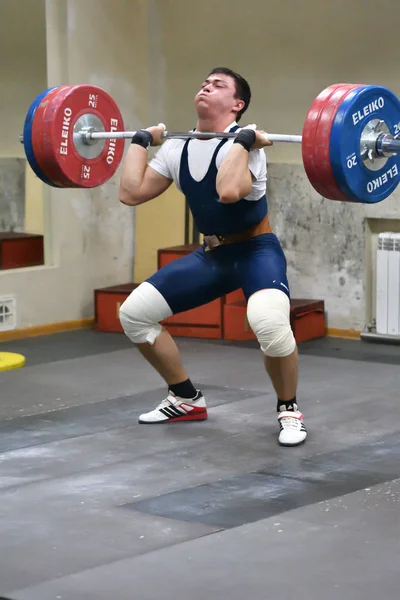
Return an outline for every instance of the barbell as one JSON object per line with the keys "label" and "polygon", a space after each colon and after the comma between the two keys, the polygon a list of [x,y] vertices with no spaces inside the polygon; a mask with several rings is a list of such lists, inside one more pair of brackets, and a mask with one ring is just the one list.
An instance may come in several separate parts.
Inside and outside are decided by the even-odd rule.
{"label": "barbell", "polygon": [[[364,203],[380,202],[391,194],[399,183],[400,123],[400,103],[394,93],[382,86],[339,83],[325,88],[316,98],[308,110],[301,135],[266,134],[272,142],[300,143],[305,172],[313,188],[326,199]],[[39,94],[28,109],[20,141],[24,144],[25,153],[32,170],[45,184],[60,188],[90,188],[102,185],[114,175],[123,157],[126,139],[132,138],[136,131],[124,131],[123,117],[111,96],[100,87],[91,85],[55,86]],[[237,136],[235,132],[165,132],[164,139],[213,138],[231,138]]]}

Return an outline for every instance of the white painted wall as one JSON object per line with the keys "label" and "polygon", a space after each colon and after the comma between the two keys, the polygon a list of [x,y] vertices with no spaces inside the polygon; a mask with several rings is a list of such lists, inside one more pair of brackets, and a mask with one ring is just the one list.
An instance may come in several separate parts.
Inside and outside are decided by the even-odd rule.
{"label": "white painted wall", "polygon": [[[212,67],[224,65],[236,70],[249,80],[253,94],[251,105],[242,122],[254,122],[267,131],[275,133],[301,133],[307,111],[318,92],[332,83],[347,82],[381,84],[390,88],[400,97],[400,78],[398,66],[398,30],[400,23],[400,3],[396,0],[247,0],[155,0],[163,28],[162,45],[167,65],[165,98],[168,129],[188,129],[194,122],[193,98],[203,78]],[[269,162],[302,163],[300,146],[279,144],[269,152]]]}
{"label": "white painted wall", "polygon": [[[118,101],[128,129],[164,121],[170,129],[189,129],[194,123],[193,97],[207,70],[216,65],[227,65],[243,73],[252,84],[253,100],[245,121],[254,122],[272,132],[301,132],[305,115],[316,94],[329,84],[341,81],[376,83],[388,86],[400,96],[400,78],[398,70],[398,33],[400,6],[398,0],[325,0],[248,0],[148,0],[46,0],[46,29],[47,85],[90,82],[102,86]],[[370,289],[373,278],[373,242],[381,226],[398,224],[400,217],[397,195],[375,207],[355,207],[328,204],[312,191],[305,178],[301,163],[300,146],[275,145],[268,153],[270,168],[270,206],[274,225],[286,245],[294,293],[326,299],[329,326],[360,329],[373,311]],[[69,320],[93,315],[93,288],[131,280],[134,243],[134,212],[119,204],[117,196],[118,174],[102,188],[89,191],[45,189],[46,267],[0,273],[0,295],[16,295],[19,327]],[[40,73],[33,78],[38,92],[44,87]],[[7,148],[0,151],[10,155],[15,139],[10,135]],[[168,222],[163,211],[164,228],[174,228],[174,221]],[[23,111],[11,119],[20,126]],[[145,225],[151,233],[153,212]],[[2,0],[16,7],[22,0]],[[310,230],[300,229],[305,221]],[[2,123],[8,117],[2,110]],[[43,40],[38,40],[38,48],[43,47]]]}
{"label": "white painted wall", "polygon": [[[12,158],[25,159],[24,149],[19,140],[27,110],[35,97],[46,88],[46,39],[45,0],[1,0],[0,5],[0,73],[1,90],[0,99],[0,121],[1,125],[0,148],[0,156],[8,161]],[[1,162],[0,179],[6,180],[8,188],[0,200],[0,220],[3,224],[1,229],[11,231],[16,209],[20,216],[15,230],[26,231],[32,233],[43,233],[42,187],[40,182],[29,168],[26,169],[26,177],[22,184],[17,177],[12,177],[13,171],[20,168],[17,159],[9,170],[6,166],[7,162]]]}
{"label": "white painted wall", "polygon": [[1,0],[0,7],[0,70],[1,91],[0,98],[0,119],[1,125],[0,148],[0,156],[11,157],[25,157],[23,148],[19,141],[19,136],[22,132],[24,116],[33,99],[46,87],[46,50],[45,27],[45,0]]}
{"label": "white painted wall", "polygon": [[[165,109],[167,129],[186,130],[195,124],[193,98],[201,82],[210,69],[216,66],[229,66],[249,79],[253,94],[250,108],[243,118],[242,124],[256,122],[259,127],[273,133],[302,133],[304,120],[311,103],[321,90],[334,83],[347,82],[385,85],[400,97],[400,76],[398,66],[398,30],[400,23],[400,4],[398,0],[306,0],[250,0],[246,3],[239,0],[155,0],[163,27],[162,46],[166,61]],[[387,228],[400,230],[400,192],[376,206],[353,205],[323,200],[311,187],[303,170],[300,145],[276,144],[266,152],[269,168],[268,195],[273,226],[285,247],[293,297],[323,298],[326,302],[328,327],[359,330],[374,317],[375,254],[377,234]]]}
{"label": "white painted wall", "polygon": [[[118,174],[104,186],[90,190],[58,190],[45,186],[46,266],[0,273],[0,296],[15,296],[17,301],[18,328],[78,319],[93,316],[93,292],[95,288],[131,280],[134,242],[134,211],[118,202]],[[148,89],[147,4],[144,0],[48,0],[46,0],[47,48],[47,85],[90,83],[101,86],[115,98],[124,116],[127,129],[143,126],[147,119],[147,93]]]}

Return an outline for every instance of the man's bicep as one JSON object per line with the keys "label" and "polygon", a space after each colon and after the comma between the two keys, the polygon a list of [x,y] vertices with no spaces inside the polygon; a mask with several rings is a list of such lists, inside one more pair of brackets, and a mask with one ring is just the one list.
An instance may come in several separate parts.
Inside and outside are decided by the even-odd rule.
{"label": "man's bicep", "polygon": [[146,169],[145,174],[141,188],[140,193],[143,197],[147,199],[151,199],[156,197],[165,192],[172,183],[172,179],[163,175],[152,167],[149,164]]}

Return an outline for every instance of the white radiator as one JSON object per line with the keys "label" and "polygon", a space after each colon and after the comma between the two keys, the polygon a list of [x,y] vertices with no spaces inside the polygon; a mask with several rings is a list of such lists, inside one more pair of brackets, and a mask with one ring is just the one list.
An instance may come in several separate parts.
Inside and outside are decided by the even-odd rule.
{"label": "white radiator", "polygon": [[400,233],[385,232],[378,235],[377,263],[376,272],[376,333],[381,334],[396,335],[400,335]]}

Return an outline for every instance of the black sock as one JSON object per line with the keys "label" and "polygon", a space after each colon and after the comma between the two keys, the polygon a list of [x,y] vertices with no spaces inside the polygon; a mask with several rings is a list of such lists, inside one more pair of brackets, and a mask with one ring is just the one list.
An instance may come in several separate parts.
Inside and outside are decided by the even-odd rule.
{"label": "black sock", "polygon": [[284,410],[287,411],[293,411],[297,410],[296,397],[296,396],[290,400],[286,401],[277,400],[277,412],[280,412]]}
{"label": "black sock", "polygon": [[190,380],[191,379],[187,379],[187,380],[177,384],[170,385],[169,390],[174,394],[179,397],[187,399],[193,399],[197,395],[197,391]]}

